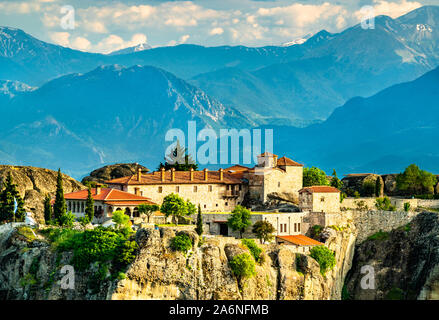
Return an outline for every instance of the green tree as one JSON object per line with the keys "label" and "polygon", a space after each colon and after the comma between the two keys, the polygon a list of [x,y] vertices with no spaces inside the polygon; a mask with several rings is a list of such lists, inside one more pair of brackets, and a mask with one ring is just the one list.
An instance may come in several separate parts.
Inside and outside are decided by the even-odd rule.
{"label": "green tree", "polygon": [[61,226],[70,228],[73,227],[73,224],[75,220],[75,215],[70,212],[67,212],[60,217],[59,221],[59,225]]}
{"label": "green tree", "polygon": [[326,173],[322,170],[316,167],[313,167],[309,168],[304,168],[303,173],[303,186],[305,187],[321,185],[329,185],[329,182],[327,178]]}
{"label": "green tree", "polygon": [[163,202],[160,208],[160,211],[165,214],[166,217],[172,216],[173,217],[173,221],[176,225],[178,222],[177,217],[181,216],[179,217],[185,216],[188,214],[189,210],[187,202],[185,201],[179,196],[176,194],[172,193],[168,195],[163,199]]}
{"label": "green tree", "polygon": [[192,167],[194,170],[198,170],[198,166],[195,162],[190,154],[188,154],[187,149],[181,146],[177,139],[176,147],[165,157],[165,162],[159,164],[158,170],[162,169],[169,170],[173,168],[177,171],[189,171]]}
{"label": "green tree", "polygon": [[197,222],[195,230],[198,235],[201,236],[203,232],[203,221],[202,216],[201,207],[202,206],[198,205],[198,209]]}
{"label": "green tree", "polygon": [[63,182],[62,175],[60,169],[58,171],[57,182],[55,198],[54,206],[53,207],[53,211],[54,217],[57,223],[61,223],[61,217],[65,215],[66,213],[66,204],[64,196],[63,187]]}
{"label": "green tree", "polygon": [[8,173],[3,189],[0,195],[0,222],[6,222],[10,221],[17,222],[24,221],[25,215],[24,202],[19,193],[16,186],[13,182],[12,178],[11,173]]}
{"label": "green tree", "polygon": [[375,195],[376,193],[376,183],[370,180],[367,180],[363,182],[362,187],[362,193],[364,196],[371,197]]}
{"label": "green tree", "polygon": [[422,193],[430,193],[433,191],[434,187],[437,182],[437,178],[432,173],[422,170],[415,164],[412,164],[406,168],[404,172],[398,175],[396,180],[398,190],[410,195],[414,195]]}
{"label": "green tree", "polygon": [[150,222],[150,218],[153,214],[155,212],[160,210],[159,206],[155,204],[142,204],[138,206],[138,211],[140,214],[144,214],[147,216],[147,220],[148,224]]}
{"label": "green tree", "polygon": [[118,230],[123,229],[130,228],[130,217],[123,212],[125,211],[119,210],[118,210],[114,212],[113,211],[112,220],[116,225]]}
{"label": "green tree", "polygon": [[274,237],[273,233],[275,232],[275,229],[271,223],[267,221],[263,220],[259,221],[258,221],[252,226],[252,231],[262,243],[264,243],[272,240]]}
{"label": "green tree", "polygon": [[191,249],[192,249],[192,242],[190,238],[187,234],[180,234],[171,239],[171,248],[176,251],[180,251],[185,253]]}
{"label": "green tree", "polygon": [[240,238],[242,238],[243,231],[244,233],[246,229],[246,228],[250,226],[251,225],[250,216],[251,214],[249,210],[244,207],[237,205],[233,211],[231,216],[228,220],[227,223],[230,228],[235,231],[239,231],[240,233]]}
{"label": "green tree", "polygon": [[319,245],[321,246],[316,246],[311,249],[310,252],[310,256],[316,260],[319,263],[320,267],[320,271],[323,276],[326,272],[334,267],[336,263],[335,257],[335,253],[323,245]]}
{"label": "green tree", "polygon": [[91,189],[89,186],[88,191],[88,196],[86,201],[85,214],[87,217],[89,222],[92,222],[94,217],[94,200],[92,196]]}
{"label": "green tree", "polygon": [[340,190],[343,188],[343,182],[338,178],[335,168],[333,171],[332,178],[330,184],[331,186],[336,188]]}
{"label": "green tree", "polygon": [[229,263],[229,264],[234,275],[238,277],[238,279],[248,278],[253,276],[256,274],[255,267],[255,262],[253,258],[247,253],[243,253],[235,256],[233,258]]}
{"label": "green tree", "polygon": [[51,198],[49,194],[46,194],[44,201],[44,216],[45,222],[46,224],[50,224],[52,219],[52,211]]}

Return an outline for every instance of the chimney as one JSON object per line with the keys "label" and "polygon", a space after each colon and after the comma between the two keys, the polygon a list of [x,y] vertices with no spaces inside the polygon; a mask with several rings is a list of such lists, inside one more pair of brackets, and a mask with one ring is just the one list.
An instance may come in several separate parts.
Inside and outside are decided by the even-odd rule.
{"label": "chimney", "polygon": [[161,178],[161,182],[164,182],[165,180],[165,169],[162,167],[160,170]]}
{"label": "chimney", "polygon": [[223,181],[223,173],[224,169],[222,167],[221,169],[220,167],[219,172],[220,181]]}
{"label": "chimney", "polygon": [[206,168],[202,171],[204,171],[204,181],[208,181],[208,169]]}
{"label": "chimney", "polygon": [[137,181],[139,181],[140,182],[142,174],[142,171],[140,167],[137,169]]}
{"label": "chimney", "polygon": [[194,170],[191,166],[190,171],[190,181],[193,181],[194,179]]}
{"label": "chimney", "polygon": [[175,181],[175,168],[171,168],[171,181]]}
{"label": "chimney", "polygon": [[101,192],[101,185],[96,185],[96,195],[99,195]]}

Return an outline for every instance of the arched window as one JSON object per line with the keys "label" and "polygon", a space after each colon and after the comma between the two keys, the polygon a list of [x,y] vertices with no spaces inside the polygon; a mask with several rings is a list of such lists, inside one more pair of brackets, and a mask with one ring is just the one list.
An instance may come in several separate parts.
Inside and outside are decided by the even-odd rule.
{"label": "arched window", "polygon": [[140,215],[137,207],[135,207],[133,211],[133,217],[139,217]]}

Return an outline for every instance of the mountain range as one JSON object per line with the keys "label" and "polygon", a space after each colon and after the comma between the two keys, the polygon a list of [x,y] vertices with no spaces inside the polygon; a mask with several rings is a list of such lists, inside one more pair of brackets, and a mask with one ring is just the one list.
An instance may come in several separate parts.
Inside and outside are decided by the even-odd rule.
{"label": "mountain range", "polygon": [[363,30],[359,24],[336,34],[322,31],[290,45],[255,48],[240,46],[205,47],[196,45],[183,45],[142,50],[134,47],[107,55],[83,52],[43,42],[18,29],[0,27],[0,120],[2,127],[0,141],[0,159],[3,163],[28,164],[56,169],[61,166],[68,174],[79,177],[99,165],[117,162],[141,162],[154,169],[163,156],[166,145],[164,135],[170,127],[186,130],[188,120],[195,120],[199,128],[275,128],[275,152],[289,156],[308,165],[318,165],[330,171],[334,166],[342,172],[373,171],[384,173],[399,170],[412,161],[439,172],[438,155],[434,147],[438,121],[439,6],[425,6],[396,19],[384,16],[375,17],[375,29]]}

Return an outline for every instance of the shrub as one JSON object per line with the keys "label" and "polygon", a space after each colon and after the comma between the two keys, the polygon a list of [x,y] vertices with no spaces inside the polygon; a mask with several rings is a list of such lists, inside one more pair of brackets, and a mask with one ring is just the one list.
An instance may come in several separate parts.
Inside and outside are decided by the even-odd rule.
{"label": "shrub", "polygon": [[267,241],[271,241],[274,237],[273,233],[276,231],[272,224],[268,221],[262,220],[263,221],[258,221],[254,224],[252,228],[252,232],[256,235],[261,242],[264,243]]}
{"label": "shrub", "polygon": [[323,245],[319,245],[321,246],[316,246],[311,249],[310,252],[310,256],[316,260],[319,263],[320,267],[320,271],[323,276],[326,272],[334,267],[336,263],[335,257],[335,253],[330,250],[325,246]]}
{"label": "shrub", "polygon": [[396,207],[392,205],[390,199],[386,196],[382,198],[377,198],[376,201],[375,206],[376,206],[378,210],[389,211],[395,211],[396,209]]}
{"label": "shrub", "polygon": [[180,251],[185,253],[191,249],[192,249],[192,242],[188,235],[184,234],[182,234],[175,236],[171,241],[171,248],[176,251]]}
{"label": "shrub", "polygon": [[312,238],[316,239],[317,238],[319,237],[324,228],[323,226],[319,225],[314,225],[311,230],[312,230]]}
{"label": "shrub", "polygon": [[409,202],[405,202],[407,203],[404,203],[404,211],[407,212],[410,210],[411,204]]}
{"label": "shrub", "polygon": [[75,220],[75,215],[70,212],[68,212],[64,214],[59,218],[59,222],[60,226],[67,227],[72,227]]}
{"label": "shrub", "polygon": [[256,274],[255,267],[255,262],[253,258],[247,253],[241,253],[243,254],[236,255],[229,263],[229,264],[234,275],[241,279],[242,278],[249,278],[255,275]]}
{"label": "shrub", "polygon": [[403,300],[404,298],[404,292],[402,289],[394,287],[388,292],[385,298],[385,300]]}
{"label": "shrub", "polygon": [[243,245],[245,245],[249,250],[256,262],[261,263],[263,262],[262,257],[263,249],[259,247],[258,246],[253,239],[242,239],[241,241]]}
{"label": "shrub", "polygon": [[131,223],[130,222],[130,217],[123,212],[125,211],[120,210],[116,210],[118,211],[113,212],[112,220],[116,225],[118,229],[129,228],[130,228]]}
{"label": "shrub", "polygon": [[354,197],[358,199],[359,197],[360,199],[360,193],[357,191],[355,191],[353,195]]}
{"label": "shrub", "polygon": [[362,187],[362,191],[364,195],[369,197],[374,196],[375,196],[376,192],[376,183],[372,181],[366,180],[368,181],[364,181]]}
{"label": "shrub", "polygon": [[380,241],[387,240],[389,237],[389,233],[387,232],[380,231],[368,237],[367,239],[370,240],[374,241],[375,240]]}

